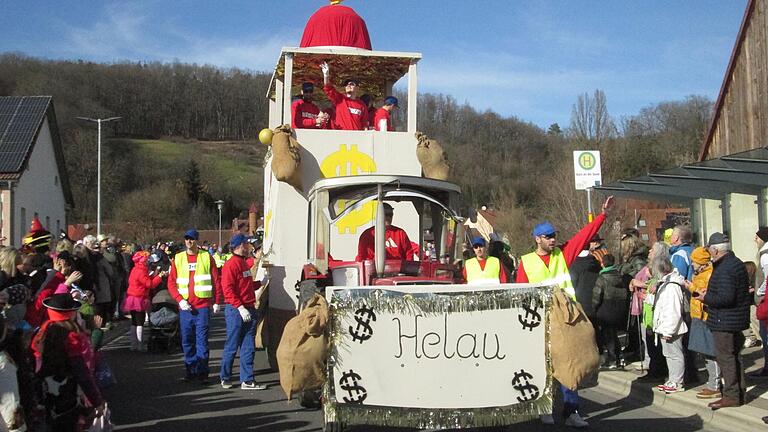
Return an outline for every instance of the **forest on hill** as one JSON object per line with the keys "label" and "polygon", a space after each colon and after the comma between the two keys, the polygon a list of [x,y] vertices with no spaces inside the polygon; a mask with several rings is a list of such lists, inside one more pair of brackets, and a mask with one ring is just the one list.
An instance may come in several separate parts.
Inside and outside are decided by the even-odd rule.
{"label": "forest on hill", "polygon": [[[224,199],[224,221],[239,215],[252,201],[261,202],[261,176],[265,148],[254,139],[259,130],[267,125],[268,105],[265,97],[271,74],[194,64],[130,62],[103,64],[81,61],[42,60],[15,53],[0,54],[0,95],[53,95],[76,205],[70,222],[88,222],[94,219],[95,164],[96,138],[93,125],[76,120],[76,116],[121,116],[122,120],[106,124],[106,135],[112,137],[104,147],[104,219],[115,223],[145,218],[158,227],[177,228],[193,223],[201,227],[214,227],[218,221],[213,200]],[[423,93],[418,96],[418,129],[441,141],[452,166],[452,180],[461,186],[469,206],[485,205],[498,210],[500,227],[509,233],[513,249],[520,251],[529,246],[529,232],[535,220],[551,219],[567,236],[585,222],[586,197],[573,189],[572,150],[601,150],[604,183],[695,160],[712,112],[712,100],[696,95],[677,101],[661,101],[625,118],[612,118],[608,109],[608,96],[599,90],[575,89],[584,92],[574,101],[562,101],[573,109],[570,125],[553,124],[546,130],[516,117],[504,117],[490,110],[482,112],[447,95]]]}

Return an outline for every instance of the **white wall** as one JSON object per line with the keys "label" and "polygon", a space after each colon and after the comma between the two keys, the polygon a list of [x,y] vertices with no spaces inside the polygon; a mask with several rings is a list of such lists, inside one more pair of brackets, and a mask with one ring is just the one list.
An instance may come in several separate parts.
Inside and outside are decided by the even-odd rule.
{"label": "white wall", "polygon": [[756,201],[756,196],[752,195],[734,194],[731,197],[730,217],[731,221],[731,236],[733,251],[742,261],[755,261],[757,251],[754,241],[755,233],[759,226]]}
{"label": "white wall", "polygon": [[[8,243],[18,247],[21,243],[21,238],[28,232],[32,218],[37,213],[41,223],[46,224],[46,217],[50,217],[50,226],[43,226],[56,237],[57,220],[59,226],[65,230],[66,224],[66,203],[56,162],[48,120],[46,118],[33,149],[27,168],[23,173],[13,192],[14,232]],[[22,220],[22,208],[25,216]]]}

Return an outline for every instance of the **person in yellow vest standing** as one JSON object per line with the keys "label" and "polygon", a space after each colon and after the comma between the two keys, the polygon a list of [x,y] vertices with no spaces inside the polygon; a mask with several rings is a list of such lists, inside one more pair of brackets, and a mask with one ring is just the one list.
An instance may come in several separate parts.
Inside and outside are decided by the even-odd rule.
{"label": "person in yellow vest standing", "polygon": [[476,256],[465,261],[463,272],[463,277],[466,284],[490,284],[507,283],[506,272],[502,270],[502,267],[499,259],[488,255],[486,240],[482,237],[475,237],[472,242],[472,246]]}
{"label": "person in yellow vest standing", "polygon": [[186,370],[185,381],[198,380],[204,384],[208,383],[209,367],[209,350],[208,345],[210,312],[218,313],[222,298],[218,270],[214,258],[197,244],[199,237],[197,230],[191,229],[184,233],[185,251],[177,253],[172,260],[168,282],[168,291],[179,304],[180,332]]}
{"label": "person in yellow vest standing", "polygon": [[[521,257],[516,280],[517,283],[536,283],[547,282],[556,284],[575,300],[575,290],[570,277],[568,266],[574,261],[581,251],[587,249],[590,241],[597,233],[606,219],[606,214],[613,205],[613,197],[609,196],[602,206],[602,213],[591,222],[585,226],[572,238],[558,247],[557,242],[557,231],[551,223],[546,221],[536,225],[533,231],[533,236],[536,243],[536,250]],[[590,426],[579,414],[579,397],[577,391],[573,391],[561,385],[561,391],[563,395],[563,413],[566,425],[579,428]],[[554,424],[554,419],[552,415],[543,415],[540,420],[546,424]]]}

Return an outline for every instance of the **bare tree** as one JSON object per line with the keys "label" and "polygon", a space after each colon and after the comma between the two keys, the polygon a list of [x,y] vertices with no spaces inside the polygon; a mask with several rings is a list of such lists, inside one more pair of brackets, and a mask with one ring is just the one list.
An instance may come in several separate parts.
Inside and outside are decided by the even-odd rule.
{"label": "bare tree", "polygon": [[577,101],[572,107],[571,122],[569,131],[572,137],[578,141],[584,142],[589,141],[599,145],[606,140],[615,137],[616,133],[616,126],[608,111],[605,93],[601,90],[597,89],[591,97],[587,92],[578,96]]}

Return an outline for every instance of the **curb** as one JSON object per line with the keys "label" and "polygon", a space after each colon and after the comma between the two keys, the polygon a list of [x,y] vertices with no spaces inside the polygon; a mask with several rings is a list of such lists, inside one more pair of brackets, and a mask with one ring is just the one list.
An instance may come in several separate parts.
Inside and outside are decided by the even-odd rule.
{"label": "curb", "polygon": [[642,405],[651,405],[684,415],[697,414],[702,420],[704,424],[726,430],[766,430],[766,426],[760,419],[767,414],[765,410],[748,404],[735,408],[729,408],[713,411],[707,407],[708,403],[717,399],[703,400],[697,399],[693,388],[681,393],[667,395],[663,392],[657,391],[652,384],[635,382],[638,376],[630,372],[616,371],[614,372],[601,372],[598,378],[599,382],[598,386],[612,393],[616,393]]}

